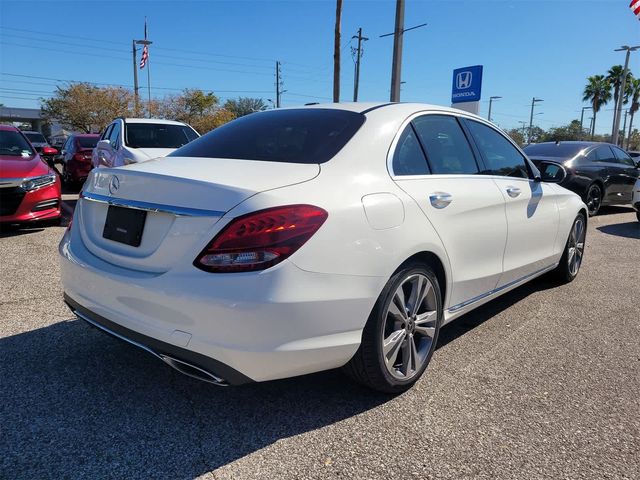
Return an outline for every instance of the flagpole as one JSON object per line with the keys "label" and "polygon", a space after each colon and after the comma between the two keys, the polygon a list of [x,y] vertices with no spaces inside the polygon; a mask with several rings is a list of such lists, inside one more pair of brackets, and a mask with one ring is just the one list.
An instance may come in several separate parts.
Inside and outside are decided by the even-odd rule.
{"label": "flagpole", "polygon": [[[147,62],[147,73],[148,95],[148,112],[150,118],[151,116],[151,100],[150,79],[150,68],[149,55],[148,53]],[[149,41],[147,39],[148,28],[147,27],[147,19],[145,15],[145,41]]]}

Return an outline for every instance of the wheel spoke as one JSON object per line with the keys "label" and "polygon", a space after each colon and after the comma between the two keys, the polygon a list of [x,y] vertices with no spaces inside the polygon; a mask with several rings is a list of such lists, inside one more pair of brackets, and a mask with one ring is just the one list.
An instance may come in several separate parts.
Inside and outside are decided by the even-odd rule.
{"label": "wheel spoke", "polygon": [[412,339],[409,337],[405,339],[402,345],[402,364],[400,368],[402,373],[406,376],[410,376],[409,375],[411,371],[411,366],[413,359],[413,346],[412,348],[413,343]]}
{"label": "wheel spoke", "polygon": [[575,256],[575,247],[570,247],[568,251],[568,261],[569,265],[571,265]]}
{"label": "wheel spoke", "polygon": [[428,293],[431,288],[431,284],[426,278],[422,276],[418,276],[416,281],[412,282],[412,288],[410,297],[409,301],[410,309],[409,316],[415,316],[420,306],[426,297]]}
{"label": "wheel spoke", "polygon": [[401,284],[396,291],[393,298],[392,303],[396,305],[400,311],[403,318],[408,319],[408,311],[405,303],[404,292]]}
{"label": "wheel spoke", "polygon": [[394,332],[385,339],[383,343],[383,354],[386,362],[389,367],[393,367],[404,340],[406,336],[406,331],[403,329]]}
{"label": "wheel spoke", "polygon": [[406,312],[402,308],[397,305],[395,301],[395,296],[389,307],[388,314],[392,316],[395,320],[399,322],[403,322],[407,320],[407,316]]}

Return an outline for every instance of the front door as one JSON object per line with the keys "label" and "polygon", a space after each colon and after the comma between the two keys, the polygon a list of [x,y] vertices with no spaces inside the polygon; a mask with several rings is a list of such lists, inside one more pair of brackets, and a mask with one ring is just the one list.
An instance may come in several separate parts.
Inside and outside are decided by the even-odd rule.
{"label": "front door", "polygon": [[553,186],[534,180],[530,166],[524,156],[503,134],[486,124],[471,120],[464,121],[482,156],[486,169],[483,173],[490,176],[500,191],[506,203],[505,209],[508,227],[508,238],[504,253],[503,274],[498,283],[498,287],[507,285],[537,273],[553,264],[556,256],[554,249],[559,223],[559,216]]}

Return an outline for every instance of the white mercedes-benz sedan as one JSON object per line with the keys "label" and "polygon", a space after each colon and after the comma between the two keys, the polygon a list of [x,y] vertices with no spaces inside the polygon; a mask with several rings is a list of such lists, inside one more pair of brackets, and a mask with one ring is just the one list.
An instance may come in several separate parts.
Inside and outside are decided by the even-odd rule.
{"label": "white mercedes-benz sedan", "polygon": [[411,386],[427,368],[442,325],[552,269],[563,281],[571,281],[578,273],[584,252],[587,210],[579,197],[555,184],[565,176],[561,166],[549,163],[542,174],[503,132],[475,115],[443,107],[419,104],[351,104],[319,105],[254,113],[225,125],[184,146],[167,157],[118,168],[94,169],[86,183],[71,224],[59,246],[66,303],[81,320],[147,351],[181,372],[220,385],[271,380],[341,367],[355,379],[379,391],[400,392]]}

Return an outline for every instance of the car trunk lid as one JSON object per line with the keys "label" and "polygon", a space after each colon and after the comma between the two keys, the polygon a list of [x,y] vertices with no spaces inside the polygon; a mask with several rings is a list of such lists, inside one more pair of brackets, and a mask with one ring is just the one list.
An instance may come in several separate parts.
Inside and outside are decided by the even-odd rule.
{"label": "car trunk lid", "polygon": [[[215,225],[225,213],[246,199],[260,192],[307,181],[317,176],[320,170],[318,164],[300,164],[224,159],[169,157],[112,169],[104,168],[94,170],[85,184],[76,219],[84,243],[93,254],[113,264],[130,269],[159,273],[167,270],[186,254],[195,256],[213,233]],[[139,247],[104,237],[107,212],[118,207],[146,211]]]}

